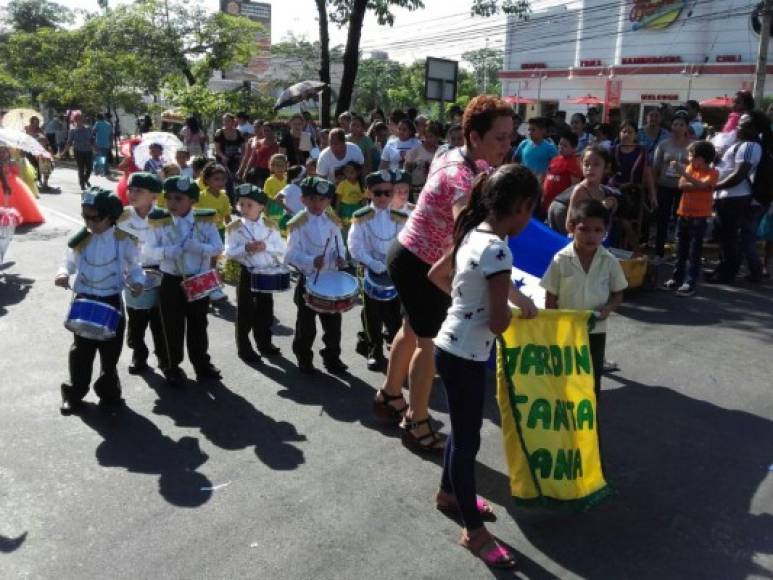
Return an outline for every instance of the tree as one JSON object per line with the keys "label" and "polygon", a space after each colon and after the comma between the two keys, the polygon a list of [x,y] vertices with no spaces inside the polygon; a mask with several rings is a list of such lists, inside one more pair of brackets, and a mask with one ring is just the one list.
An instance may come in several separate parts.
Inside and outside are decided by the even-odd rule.
{"label": "tree", "polygon": [[516,15],[522,18],[527,18],[531,10],[530,4],[530,0],[473,0],[471,8],[472,15],[477,16],[489,17],[500,13]]}
{"label": "tree", "polygon": [[399,85],[404,67],[398,62],[380,59],[364,59],[359,63],[357,81],[353,96],[353,108],[358,111],[367,111],[376,108],[390,108],[392,104],[389,94],[389,89]]}
{"label": "tree", "polygon": [[32,33],[42,28],[58,28],[66,24],[71,24],[74,20],[74,12],[59,4],[46,0],[11,0],[7,6],[4,21],[12,30],[17,31]]}
{"label": "tree", "polygon": [[472,66],[474,75],[478,86],[478,90],[482,93],[497,94],[501,92],[501,88],[497,74],[503,69],[503,57],[501,51],[488,48],[484,48],[466,52],[462,54],[462,59]]}

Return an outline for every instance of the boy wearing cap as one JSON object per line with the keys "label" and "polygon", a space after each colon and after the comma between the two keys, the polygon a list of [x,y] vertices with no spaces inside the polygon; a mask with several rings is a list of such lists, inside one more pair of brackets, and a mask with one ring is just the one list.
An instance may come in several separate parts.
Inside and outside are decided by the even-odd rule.
{"label": "boy wearing cap", "polygon": [[[253,184],[245,183],[235,189],[237,204],[241,216],[227,226],[225,236],[225,253],[228,258],[238,261],[241,265],[237,294],[236,340],[238,356],[247,363],[258,363],[261,359],[260,355],[270,357],[280,355],[280,349],[273,345],[271,330],[274,314],[273,294],[266,292],[251,292],[250,271],[273,267],[283,263],[286,248],[276,224],[267,218],[263,213],[269,199],[263,190]],[[250,343],[250,331],[261,355],[257,354]]]}
{"label": "boy wearing cap", "polygon": [[[142,253],[151,236],[148,217],[154,207],[157,196],[162,191],[162,182],[156,175],[148,172],[135,172],[130,177],[127,184],[127,194],[130,205],[125,208],[117,223],[119,229],[135,237],[139,241],[141,262],[144,269],[159,270],[159,261],[152,259]],[[165,340],[159,307],[157,304],[149,309],[137,309],[127,306],[127,344],[132,351],[132,362],[128,369],[130,374],[137,375],[146,372],[149,368],[147,362],[149,351],[145,343],[145,334],[149,325],[159,369],[168,367]]]}
{"label": "boy wearing cap", "polygon": [[149,216],[151,232],[144,255],[153,260],[158,260],[163,277],[159,292],[159,302],[168,354],[168,365],[163,371],[169,385],[175,387],[182,386],[184,376],[179,366],[183,359],[183,344],[187,343],[189,358],[198,379],[221,378],[220,372],[211,362],[208,352],[207,315],[209,304],[209,296],[193,301],[188,301],[181,285],[185,278],[209,271],[211,258],[222,251],[223,246],[215,224],[217,212],[207,209],[192,209],[199,196],[198,185],[186,178],[175,176],[164,181],[164,191],[167,210],[156,209]]}
{"label": "boy wearing cap", "polygon": [[329,205],[335,196],[335,186],[332,182],[316,177],[310,177],[303,180],[300,185],[306,208],[288,222],[289,238],[285,262],[295,267],[303,274],[296,287],[294,298],[298,311],[292,348],[297,358],[300,372],[311,375],[317,371],[312,363],[313,357],[312,347],[316,333],[316,317],[319,316],[323,330],[323,342],[325,346],[320,352],[325,366],[329,372],[336,374],[344,373],[348,368],[340,359],[341,324],[342,320],[341,314],[319,314],[307,306],[304,299],[307,278],[324,269],[338,269],[346,267],[345,249],[341,233],[341,222]]}
{"label": "boy wearing cap", "polygon": [[165,163],[164,159],[162,158],[163,152],[163,146],[158,143],[152,143],[149,147],[150,158],[146,162],[143,169],[145,172],[149,172],[158,175]]}
{"label": "boy wearing cap", "polygon": [[[407,216],[399,211],[389,209],[392,199],[395,175],[391,171],[383,170],[369,174],[366,178],[367,191],[371,200],[371,205],[354,212],[353,221],[348,237],[348,247],[353,258],[374,274],[380,275],[386,272],[386,257],[390,247],[407,220]],[[399,297],[384,301],[371,298],[367,293],[363,293],[363,307],[361,315],[364,333],[359,335],[357,351],[366,354],[368,369],[374,371],[382,370],[386,365],[383,349],[384,338],[389,344],[402,324]],[[386,337],[382,331],[386,326]]]}
{"label": "boy wearing cap", "polygon": [[[69,276],[76,275],[72,287],[76,299],[94,300],[121,310],[121,293],[125,285],[129,286],[133,295],[138,295],[143,291],[144,275],[139,263],[137,239],[114,226],[122,211],[121,199],[106,190],[93,186],[82,196],[82,215],[86,225],[70,239],[65,259],[55,278],[55,285],[70,290]],[[61,384],[62,404],[60,410],[62,414],[69,415],[77,409],[88,392],[91,381],[95,356],[99,351],[101,368],[100,375],[94,383],[94,390],[100,400],[98,405],[104,409],[115,408],[123,403],[117,365],[121,353],[125,324],[124,318],[121,314],[114,338],[107,340],[96,340],[76,334],[69,355],[70,382]]]}

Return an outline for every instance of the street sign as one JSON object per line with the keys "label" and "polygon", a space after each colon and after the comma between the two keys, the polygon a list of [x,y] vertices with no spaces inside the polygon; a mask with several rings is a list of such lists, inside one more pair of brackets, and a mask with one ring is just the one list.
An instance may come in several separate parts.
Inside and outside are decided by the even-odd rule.
{"label": "street sign", "polygon": [[455,102],[457,93],[458,61],[429,57],[426,59],[425,72],[425,100],[430,101]]}

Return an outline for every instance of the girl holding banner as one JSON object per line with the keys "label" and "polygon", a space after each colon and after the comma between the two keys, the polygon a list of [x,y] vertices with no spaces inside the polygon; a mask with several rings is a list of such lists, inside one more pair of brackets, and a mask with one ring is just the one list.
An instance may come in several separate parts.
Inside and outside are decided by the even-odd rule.
{"label": "girl holding banner", "polygon": [[436,498],[438,510],[459,512],[465,526],[459,543],[482,559],[488,566],[509,568],[515,565],[515,556],[491,535],[483,524],[483,517],[491,514],[491,507],[475,493],[475,461],[480,445],[487,363],[495,337],[509,326],[512,315],[508,300],[520,308],[525,319],[537,316],[535,304],[515,288],[510,280],[513,260],[506,236],[516,236],[527,225],[540,193],[539,183],[531,171],[519,165],[506,165],[489,176],[486,172],[477,178],[468,204],[455,221],[453,249],[431,268],[429,279],[452,298],[452,304],[435,340],[435,363],[446,390],[451,426],[451,433],[445,447],[441,486]]}

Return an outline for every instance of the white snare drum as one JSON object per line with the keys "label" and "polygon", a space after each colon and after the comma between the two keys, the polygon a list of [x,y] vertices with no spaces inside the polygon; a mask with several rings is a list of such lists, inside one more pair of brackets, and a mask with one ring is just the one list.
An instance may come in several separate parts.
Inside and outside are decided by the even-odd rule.
{"label": "white snare drum", "polygon": [[149,310],[156,306],[158,302],[159,289],[162,279],[162,273],[157,270],[148,269],[144,271],[145,277],[145,282],[143,292],[138,296],[133,296],[129,288],[125,288],[123,292],[124,301],[127,307],[138,310]]}
{"label": "white snare drum", "polygon": [[369,269],[366,270],[363,280],[363,289],[366,295],[373,300],[382,301],[389,301],[397,297],[397,291],[390,277],[387,272],[379,274],[374,273]]}
{"label": "white snare drum", "polygon": [[68,315],[64,325],[67,329],[84,338],[101,341],[106,341],[115,337],[117,328],[121,315],[121,311],[109,304],[94,299],[78,298],[72,301]]}
{"label": "white snare drum", "polygon": [[223,286],[219,276],[216,270],[213,269],[206,272],[186,278],[182,281],[181,285],[188,302],[192,302],[206,297],[213,292]]}
{"label": "white snare drum", "polygon": [[305,302],[310,309],[323,314],[332,314],[346,312],[355,306],[359,290],[359,285],[356,278],[344,272],[336,271],[321,271],[318,277],[314,275],[306,278],[306,291],[304,295]]}
{"label": "white snare drum", "polygon": [[251,291],[255,293],[271,293],[287,291],[290,287],[290,282],[291,278],[289,269],[281,264],[277,266],[250,270],[250,281]]}

